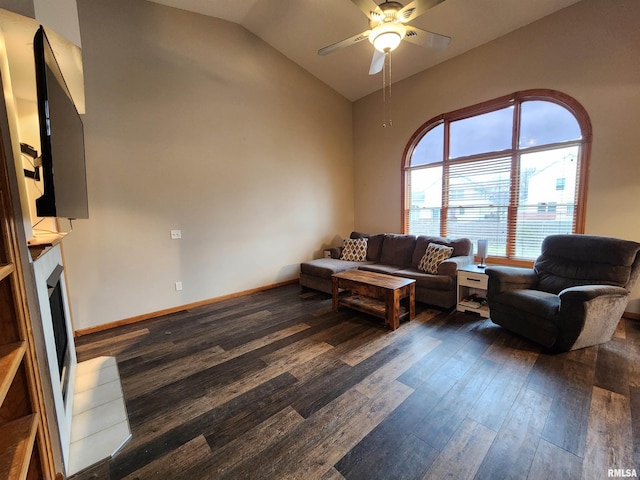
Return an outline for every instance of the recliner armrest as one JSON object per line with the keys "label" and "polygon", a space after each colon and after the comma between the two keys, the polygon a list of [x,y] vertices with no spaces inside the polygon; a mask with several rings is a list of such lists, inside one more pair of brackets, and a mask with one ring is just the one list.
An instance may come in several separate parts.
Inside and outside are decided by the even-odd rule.
{"label": "recliner armrest", "polygon": [[531,268],[500,266],[492,266],[486,268],[485,272],[488,276],[488,295],[495,294],[499,294],[510,290],[519,289],[534,289],[538,282],[538,278],[534,270]]}
{"label": "recliner armrest", "polygon": [[576,286],[564,289],[559,293],[560,301],[585,302],[601,296],[626,296],[629,292],[622,287],[607,285],[585,285],[583,286]]}
{"label": "recliner armrest", "polygon": [[605,285],[586,285],[566,288],[558,294],[560,301],[559,310],[560,316],[555,320],[562,323],[562,327],[554,348],[565,350],[580,348],[609,340],[613,334],[626,306],[629,293],[624,287]]}

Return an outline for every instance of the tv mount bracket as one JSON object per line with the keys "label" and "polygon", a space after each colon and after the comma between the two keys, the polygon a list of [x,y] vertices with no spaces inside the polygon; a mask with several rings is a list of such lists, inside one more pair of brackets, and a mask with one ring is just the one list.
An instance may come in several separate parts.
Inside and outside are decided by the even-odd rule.
{"label": "tv mount bracket", "polygon": [[41,157],[39,157],[36,149],[29,145],[25,143],[20,143],[21,153],[30,157],[35,161],[31,162],[34,167],[34,171],[23,169],[25,177],[35,179],[33,180],[40,181],[40,175]]}

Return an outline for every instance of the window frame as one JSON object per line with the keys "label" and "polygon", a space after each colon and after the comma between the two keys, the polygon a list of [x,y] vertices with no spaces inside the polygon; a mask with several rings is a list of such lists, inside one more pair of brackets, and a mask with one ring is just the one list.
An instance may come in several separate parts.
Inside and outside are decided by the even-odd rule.
{"label": "window frame", "polygon": [[[443,181],[440,223],[440,235],[447,237],[448,199],[449,192],[447,182],[449,166],[453,163],[477,161],[498,156],[510,156],[512,164],[511,185],[511,195],[509,205],[507,244],[506,257],[490,257],[491,263],[521,266],[530,266],[534,261],[515,258],[515,231],[518,200],[518,190],[520,155],[527,153],[572,145],[578,145],[578,169],[575,206],[575,228],[573,233],[584,233],[585,229],[586,208],[590,158],[592,139],[592,128],[590,118],[582,105],[572,97],[559,91],[548,89],[530,89],[503,96],[436,116],[421,125],[410,138],[403,153],[401,168],[401,231],[405,234],[409,233],[409,225],[410,205],[407,205],[408,182],[411,170],[430,167],[423,165],[411,167],[411,159],[417,145],[428,132],[439,125],[444,124],[444,144],[442,161],[431,163],[427,165],[442,165],[443,173]],[[453,159],[449,159],[450,147],[450,126],[452,122],[506,108],[513,105],[512,140],[510,149],[471,155]],[[575,117],[581,132],[581,139],[523,148],[519,147],[521,103],[536,100],[554,103],[566,109]]]}

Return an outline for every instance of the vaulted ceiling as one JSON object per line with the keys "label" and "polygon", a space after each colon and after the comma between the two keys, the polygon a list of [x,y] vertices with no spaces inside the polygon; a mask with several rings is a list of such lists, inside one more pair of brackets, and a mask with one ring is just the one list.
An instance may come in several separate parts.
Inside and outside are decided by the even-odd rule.
{"label": "vaulted ceiling", "polygon": [[[151,0],[157,3],[227,20],[241,25],[350,100],[355,100],[382,88],[382,74],[368,75],[374,47],[366,40],[325,56],[317,55],[318,49],[345,39],[368,29],[368,20],[358,6],[349,0]],[[403,79],[488,42],[573,4],[581,0],[446,0],[410,22],[414,26],[451,37],[450,45],[441,52],[405,42],[392,54],[392,66],[393,82]]]}

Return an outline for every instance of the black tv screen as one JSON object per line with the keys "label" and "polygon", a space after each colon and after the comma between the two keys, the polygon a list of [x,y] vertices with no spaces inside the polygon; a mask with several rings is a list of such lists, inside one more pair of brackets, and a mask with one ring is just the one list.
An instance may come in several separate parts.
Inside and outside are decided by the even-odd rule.
{"label": "black tv screen", "polygon": [[36,199],[36,212],[39,217],[80,218],[88,218],[88,203],[86,175],[83,124],[58,65],[52,48],[42,26],[34,36],[34,51],[36,74],[37,96],[41,145],[42,163],[43,195]]}

